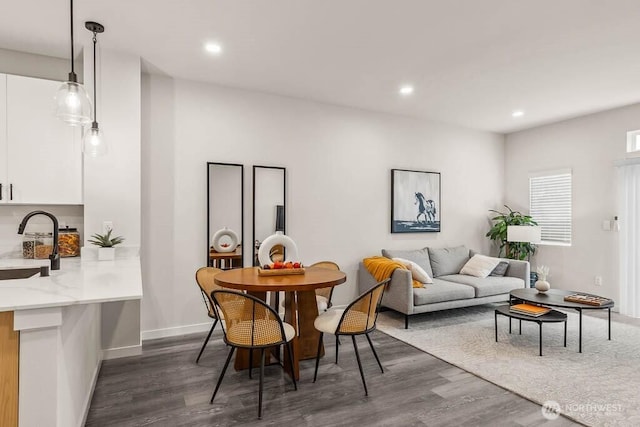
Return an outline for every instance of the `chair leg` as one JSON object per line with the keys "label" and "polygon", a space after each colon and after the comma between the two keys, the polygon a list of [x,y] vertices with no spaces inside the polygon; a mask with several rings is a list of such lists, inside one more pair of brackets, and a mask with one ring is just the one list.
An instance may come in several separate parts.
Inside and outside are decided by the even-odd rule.
{"label": "chair leg", "polygon": [[375,357],[376,361],[377,361],[382,373],[384,373],[384,371],[378,356],[373,345],[368,333],[365,335],[368,341],[372,351]]}
{"label": "chair leg", "polygon": [[339,335],[336,335],[336,350],[335,359],[335,363],[338,364],[338,354],[340,342]]}
{"label": "chair leg", "polygon": [[409,315],[405,314],[405,329],[408,329],[409,325]]}
{"label": "chair leg", "polygon": [[252,376],[253,360],[253,349],[250,349],[249,352],[249,377],[251,380]]}
{"label": "chair leg", "polygon": [[261,351],[260,365],[259,384],[259,399],[258,418],[261,419],[262,415],[262,403],[263,387],[264,375],[265,353],[264,348],[262,348]]}
{"label": "chair leg", "polygon": [[200,351],[196,360],[196,364],[198,363],[201,356],[214,330],[216,325],[217,325],[218,319],[215,319],[215,320],[212,326]]}
{"label": "chair leg", "polygon": [[352,335],[352,339],[356,356],[360,373],[365,391],[365,396],[368,396],[368,392],[364,375],[363,371],[356,341],[355,336],[356,335]]}
{"label": "chair leg", "polygon": [[229,364],[235,350],[235,347],[232,346],[229,352],[224,366],[217,383],[213,394],[211,398],[210,403],[213,403],[213,401],[217,393],[222,381]]}
{"label": "chair leg", "polygon": [[[315,369],[313,382],[315,383],[317,378],[317,374],[318,370],[320,355],[322,344],[323,337],[323,333],[321,332],[319,336],[318,346],[317,351]],[[289,343],[286,344],[289,345]]]}
{"label": "chair leg", "polygon": [[[297,385],[295,377],[295,376],[292,353],[292,347],[290,342],[286,343],[290,367],[291,367],[291,376],[295,390],[297,390]],[[316,374],[317,372],[317,362],[316,364]],[[314,380],[315,382],[315,377]]]}

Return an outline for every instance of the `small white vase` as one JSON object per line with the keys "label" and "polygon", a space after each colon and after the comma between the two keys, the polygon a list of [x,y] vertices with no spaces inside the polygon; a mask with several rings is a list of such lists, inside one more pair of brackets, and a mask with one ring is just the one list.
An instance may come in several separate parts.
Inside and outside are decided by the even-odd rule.
{"label": "small white vase", "polygon": [[115,259],[115,248],[113,247],[102,247],[98,248],[98,260],[101,261],[110,261]]}
{"label": "small white vase", "polygon": [[537,292],[543,293],[549,290],[550,288],[550,283],[545,280],[539,280],[535,282],[535,288],[539,291]]}

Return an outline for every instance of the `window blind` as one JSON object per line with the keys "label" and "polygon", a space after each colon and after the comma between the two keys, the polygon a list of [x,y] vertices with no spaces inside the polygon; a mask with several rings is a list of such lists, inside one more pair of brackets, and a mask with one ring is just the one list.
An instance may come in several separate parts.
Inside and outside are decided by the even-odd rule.
{"label": "window blind", "polygon": [[568,173],[557,173],[530,177],[530,214],[535,221],[541,226],[542,240],[543,243],[550,243],[571,244],[571,192],[572,176],[570,172]]}

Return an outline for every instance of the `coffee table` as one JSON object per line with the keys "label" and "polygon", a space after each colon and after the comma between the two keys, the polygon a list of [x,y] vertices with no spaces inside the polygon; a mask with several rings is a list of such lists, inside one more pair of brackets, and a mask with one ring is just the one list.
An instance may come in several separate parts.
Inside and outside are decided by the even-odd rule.
{"label": "coffee table", "polygon": [[[495,332],[495,339],[498,343],[498,333],[497,318],[499,314],[509,318],[509,333],[512,333],[511,320],[513,318],[523,321],[530,321],[538,323],[539,327],[539,355],[542,356],[542,323],[555,323],[564,322],[564,348],[567,344],[567,314],[555,310],[551,310],[543,315],[537,317],[518,313],[510,311],[510,306],[501,306],[495,310],[494,318]],[[520,323],[519,333],[522,334],[522,328]]]}
{"label": "coffee table", "polygon": [[569,291],[557,289],[551,289],[544,293],[539,293],[536,289],[526,288],[513,290],[510,293],[511,304],[514,300],[518,300],[535,304],[578,310],[579,316],[579,352],[582,353],[582,314],[583,310],[599,310],[608,309],[608,339],[611,340],[611,308],[614,307],[614,300],[604,305],[596,306],[580,303],[565,301],[563,297],[573,294],[578,293],[597,297],[597,295],[589,294],[583,292]]}

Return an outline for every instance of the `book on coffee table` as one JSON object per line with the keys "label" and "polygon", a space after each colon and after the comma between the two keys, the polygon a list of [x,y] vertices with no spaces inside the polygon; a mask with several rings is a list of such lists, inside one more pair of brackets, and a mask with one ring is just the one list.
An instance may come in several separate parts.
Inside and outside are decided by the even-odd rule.
{"label": "book on coffee table", "polygon": [[527,315],[535,317],[541,316],[551,311],[550,308],[525,303],[510,305],[510,312]]}
{"label": "book on coffee table", "polygon": [[573,293],[575,294],[568,295],[564,297],[564,300],[570,302],[582,303],[583,304],[595,306],[601,306],[612,302],[612,300],[607,298],[602,297],[593,295],[582,294],[578,293]]}

